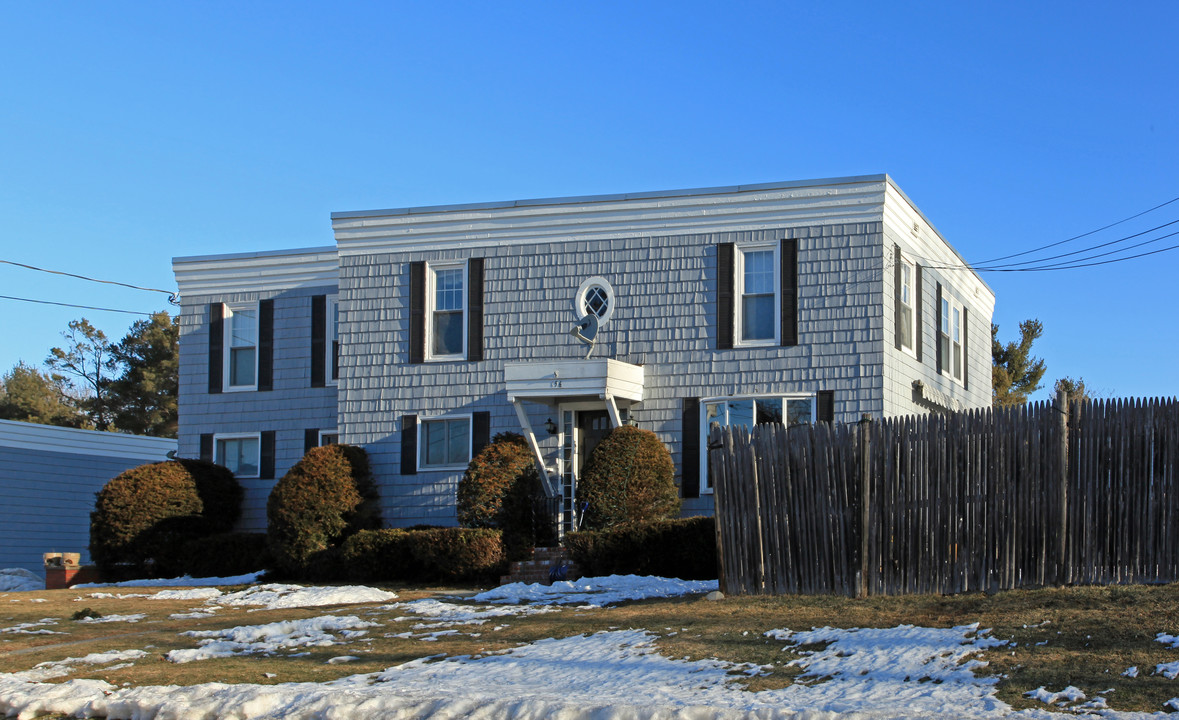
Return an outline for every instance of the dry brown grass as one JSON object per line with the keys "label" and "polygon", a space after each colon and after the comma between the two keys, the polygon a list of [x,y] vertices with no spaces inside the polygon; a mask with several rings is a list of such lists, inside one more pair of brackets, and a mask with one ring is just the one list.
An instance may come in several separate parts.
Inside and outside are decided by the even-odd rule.
{"label": "dry brown grass", "polygon": [[[1015,645],[986,652],[988,671],[1002,678],[998,697],[1016,707],[1045,707],[1022,694],[1042,685],[1055,692],[1073,684],[1092,696],[1112,688],[1105,697],[1114,709],[1156,711],[1179,692],[1179,682],[1151,674],[1156,664],[1179,660],[1179,652],[1154,641],[1157,632],[1179,633],[1179,584],[1170,586],[1050,589],[978,595],[854,599],[827,597],[729,598],[716,603],[694,598],[643,601],[599,610],[564,609],[557,613],[521,617],[456,628],[460,634],[440,637],[433,642],[383,636],[408,631],[414,621],[394,621],[402,612],[378,609],[380,604],[250,612],[248,608],[225,608],[209,619],[173,620],[167,616],[199,606],[200,602],[89,598],[80,590],[0,594],[0,628],[55,617],[62,635],[25,635],[0,633],[0,673],[27,670],[37,663],[109,650],[144,649],[152,655],[118,671],[79,665],[72,677],[99,678],[118,685],[190,684],[213,681],[232,683],[320,682],[358,673],[372,672],[427,655],[477,655],[503,650],[544,638],[570,636],[615,628],[643,628],[658,636],[662,652],[671,657],[710,658],[770,666],[769,674],[743,681],[752,691],[789,685],[800,670],[786,665],[798,655],[783,651],[784,643],[763,637],[766,631],[779,628],[932,626],[946,627],[976,623]],[[169,650],[196,646],[197,641],[180,633],[327,615],[356,615],[383,625],[368,632],[369,642],[354,641],[328,648],[313,648],[307,656],[249,656],[175,664],[162,659]],[[86,607],[104,615],[146,613],[148,617],[137,623],[80,624],[69,617]],[[456,592],[450,588],[392,588],[405,600]],[[344,654],[360,657],[353,662],[328,666],[327,659]],[[1140,668],[1140,678],[1127,678],[1120,674],[1131,665]],[[155,592],[151,589],[111,589],[116,593]]]}

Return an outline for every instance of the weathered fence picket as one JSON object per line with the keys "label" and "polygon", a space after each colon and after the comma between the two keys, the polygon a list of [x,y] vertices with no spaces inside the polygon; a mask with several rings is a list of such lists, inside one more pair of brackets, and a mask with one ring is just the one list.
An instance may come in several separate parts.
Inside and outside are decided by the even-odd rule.
{"label": "weathered fence picket", "polygon": [[709,471],[715,494],[722,590],[736,594],[898,594],[984,591],[1067,583],[1092,584],[1179,581],[1179,401],[1155,399],[1036,403],[1014,408],[976,409],[957,414],[898,417],[853,426],[820,424],[785,427],[779,424],[714,429],[709,438]]}

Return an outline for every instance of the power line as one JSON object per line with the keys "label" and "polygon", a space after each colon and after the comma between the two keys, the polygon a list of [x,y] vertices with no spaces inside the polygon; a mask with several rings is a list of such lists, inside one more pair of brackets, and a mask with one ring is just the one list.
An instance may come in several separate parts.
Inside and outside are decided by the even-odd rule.
{"label": "power line", "polygon": [[65,303],[1,295],[0,299],[10,300],[58,306],[84,309],[147,316],[150,317],[153,313],[100,307]]}
{"label": "power line", "polygon": [[1126,218],[1109,224],[1100,228],[1063,240],[1019,253],[1014,254],[979,262],[978,265],[986,265],[996,262],[1022,256],[1077,240],[1097,233],[1154,211],[1171,204],[1179,201],[1179,196],[1170,200]]}
{"label": "power line", "polygon": [[179,305],[178,294],[168,290],[146,287],[115,281],[99,279],[72,273],[47,269],[13,261],[0,259],[0,263],[6,264],[36,271],[75,278],[91,282],[114,285],[138,290],[162,293],[169,295],[169,302],[174,305]]}
{"label": "power line", "polygon": [[[1177,220],[1141,233],[1069,253],[1044,258],[1036,260],[991,267],[974,268],[981,271],[994,271],[1015,268],[1019,266],[1040,263],[1083,253],[1125,241],[1179,222]],[[1157,242],[1179,234],[1179,230],[1148,240],[1112,250],[1107,252],[1080,258],[1062,263],[1056,265],[1068,265],[1075,262],[1080,262],[1110,255]],[[1052,267],[1051,263],[1040,267]]]}

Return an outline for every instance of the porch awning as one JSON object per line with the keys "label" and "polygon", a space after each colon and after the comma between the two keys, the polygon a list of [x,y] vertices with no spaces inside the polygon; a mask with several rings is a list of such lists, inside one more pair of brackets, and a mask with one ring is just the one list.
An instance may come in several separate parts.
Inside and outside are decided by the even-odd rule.
{"label": "porch awning", "polygon": [[515,362],[505,363],[505,382],[509,403],[525,400],[547,404],[554,404],[565,401],[613,398],[617,401],[641,402],[643,398],[644,367],[606,358],[600,359]]}

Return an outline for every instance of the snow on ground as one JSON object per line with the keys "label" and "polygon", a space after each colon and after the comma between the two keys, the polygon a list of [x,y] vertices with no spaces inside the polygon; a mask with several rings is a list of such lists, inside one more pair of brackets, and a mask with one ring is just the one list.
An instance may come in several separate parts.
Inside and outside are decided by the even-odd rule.
{"label": "snow on ground", "polygon": [[5,628],[0,628],[0,633],[29,634],[67,634],[62,632],[46,629],[44,625],[56,625],[59,619],[53,618],[44,618],[36,622],[18,624],[14,626]]}
{"label": "snow on ground", "polygon": [[45,589],[44,580],[32,572],[22,568],[6,568],[0,570],[0,592],[14,592],[37,591]]}
{"label": "snow on ground", "polygon": [[140,614],[120,615],[116,614],[93,617],[86,617],[78,619],[77,622],[85,624],[107,623],[116,622],[126,622],[133,623],[138,622],[146,617],[146,614]]}
{"label": "snow on ground", "polygon": [[260,571],[237,576],[223,577],[194,578],[187,576],[168,579],[147,579],[133,580],[114,583],[90,583],[74,585],[73,588],[78,589],[109,587],[194,587],[242,585],[256,583],[264,571]]}
{"label": "snow on ground", "polygon": [[347,640],[357,639],[368,631],[363,628],[377,627],[377,623],[363,621],[355,616],[340,617],[331,615],[295,621],[285,621],[253,626],[240,626],[223,630],[205,631],[187,631],[183,635],[201,639],[199,648],[173,650],[167,654],[166,659],[175,663],[184,663],[198,660],[247,654],[273,653],[282,650],[310,647],[323,647],[341,644],[331,633],[339,633]]}
{"label": "snow on ground", "polygon": [[308,587],[297,585],[267,584],[249,588],[219,597],[216,602],[221,605],[250,606],[262,606],[266,609],[280,609],[380,602],[385,602],[398,598],[395,593],[364,586]]}
{"label": "snow on ground", "polygon": [[530,603],[567,605],[580,603],[588,607],[600,607],[625,601],[706,593],[718,589],[718,581],[685,581],[677,579],[628,575],[612,575],[605,577],[584,578],[574,581],[560,581],[548,586],[541,584],[512,583],[475,595],[472,599],[479,602],[513,604]]}
{"label": "snow on ground", "polygon": [[429,618],[436,622],[418,627],[441,627],[459,625],[481,625],[492,619],[557,612],[558,608],[525,605],[519,606],[482,606],[458,604],[431,599],[418,600],[382,606],[381,610],[412,612],[412,616],[400,616],[393,619],[398,622],[423,618]]}

